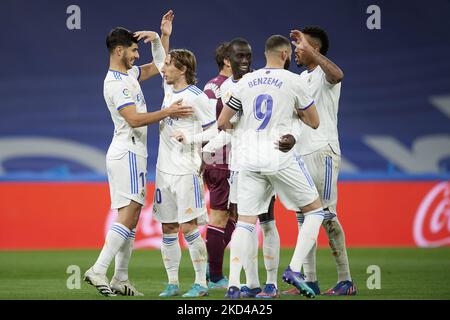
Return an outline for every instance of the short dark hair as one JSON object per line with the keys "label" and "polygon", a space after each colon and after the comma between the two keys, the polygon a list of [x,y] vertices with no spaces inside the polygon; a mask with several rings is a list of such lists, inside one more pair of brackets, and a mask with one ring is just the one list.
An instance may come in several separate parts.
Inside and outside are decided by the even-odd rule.
{"label": "short dark hair", "polygon": [[228,51],[228,56],[230,52],[231,51],[233,46],[236,45],[246,46],[250,46],[249,42],[246,39],[238,37],[233,39],[229,42]]}
{"label": "short dark hair", "polygon": [[169,51],[171,62],[174,61],[174,66],[181,71],[183,67],[186,67],[185,76],[187,84],[193,85],[197,83],[196,74],[196,59],[194,54],[190,51],[186,49],[173,49]]}
{"label": "short dark hair", "polygon": [[271,35],[266,41],[265,46],[265,50],[266,52],[271,51],[280,47],[285,46],[290,47],[290,43],[289,39],[281,35]]}
{"label": "short dark hair", "polygon": [[138,43],[137,38],[135,38],[132,32],[122,27],[117,27],[113,29],[112,29],[107,36],[106,41],[106,45],[110,53],[111,54],[117,46],[121,46],[128,47],[132,46],[133,43]]}
{"label": "short dark hair", "polygon": [[302,31],[303,33],[308,35],[311,37],[320,41],[320,53],[325,56],[326,56],[327,53],[329,48],[329,39],[327,34],[326,31],[321,28],[317,26],[307,26],[309,27],[305,27]]}
{"label": "short dark hair", "polygon": [[215,53],[215,59],[218,66],[220,72],[224,67],[224,59],[228,59],[229,55],[228,54],[228,50],[229,42],[223,42],[216,48]]}

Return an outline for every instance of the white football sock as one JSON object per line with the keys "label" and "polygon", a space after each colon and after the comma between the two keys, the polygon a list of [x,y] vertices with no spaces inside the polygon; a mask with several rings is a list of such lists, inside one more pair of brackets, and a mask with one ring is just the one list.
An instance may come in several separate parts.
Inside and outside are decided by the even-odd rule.
{"label": "white football sock", "polygon": [[322,208],[314,210],[305,214],[305,219],[300,232],[299,232],[295,249],[290,265],[291,269],[295,272],[300,272],[304,261],[307,255],[311,250],[316,243],[320,228],[322,222],[324,217],[324,213]]}
{"label": "white football sock", "polygon": [[115,269],[114,278],[120,281],[124,281],[128,280],[128,267],[133,248],[135,237],[136,227],[130,233],[127,239],[115,257]]}
{"label": "white football sock", "polygon": [[[230,270],[234,260],[238,259],[244,269],[246,276],[246,285],[251,289],[258,287],[260,287],[258,272],[258,237],[256,231],[256,227],[254,224],[238,221],[236,228],[233,234],[233,242],[232,246],[233,254],[230,258],[231,261]],[[234,274],[232,279],[231,269],[230,274],[229,286],[235,286],[239,287],[238,279]]]}
{"label": "white football sock", "polygon": [[[317,244],[315,243],[310,251],[305,258],[303,264],[303,270],[305,277],[306,281],[310,281],[313,282],[317,281],[316,268],[316,258]],[[304,221],[304,217],[301,213],[297,213],[298,229],[300,233]]]}
{"label": "white football sock", "polygon": [[207,253],[206,245],[203,239],[200,234],[199,230],[196,227],[196,229],[185,235],[184,236],[188,244],[189,251],[193,265],[195,273],[195,283],[199,284],[204,287],[207,287],[206,280]]}
{"label": "white football sock", "polygon": [[246,274],[247,286],[251,289],[260,287],[260,284],[258,270],[258,235],[256,231],[256,225],[248,224],[254,227],[254,229],[251,233],[250,242],[248,248],[247,255],[248,253],[248,258],[247,265],[244,264],[244,269]]}
{"label": "white football sock", "polygon": [[280,239],[276,224],[274,220],[259,224],[263,232],[263,250],[264,262],[267,275],[267,284],[274,284],[277,288],[277,276],[279,263],[280,247]]}
{"label": "white football sock", "polygon": [[345,242],[345,236],[341,225],[337,217],[333,218],[334,219],[324,221],[323,224],[329,239],[329,243],[332,253],[335,258],[336,265],[338,274],[338,282],[347,280],[351,281],[351,278],[347,253]]}
{"label": "white football sock", "polygon": [[234,286],[240,288],[241,284],[240,280],[240,276],[242,268],[242,263],[241,258],[242,254],[241,251],[243,250],[242,243],[242,237],[244,236],[245,230],[238,229],[236,224],[236,227],[233,233],[229,244],[230,248],[230,264],[229,283],[228,287]]}
{"label": "white football sock", "polygon": [[105,275],[110,264],[113,259],[119,251],[128,238],[130,231],[127,227],[119,223],[114,223],[110,230],[108,232],[106,236],[105,242],[101,252],[96,262],[93,267],[93,270],[95,273]]}
{"label": "white football sock", "polygon": [[161,248],[162,257],[167,274],[168,278],[168,283],[178,285],[179,283],[178,275],[179,267],[181,259],[181,250],[178,238],[178,233],[174,233],[172,234],[163,234],[163,239],[162,243]]}

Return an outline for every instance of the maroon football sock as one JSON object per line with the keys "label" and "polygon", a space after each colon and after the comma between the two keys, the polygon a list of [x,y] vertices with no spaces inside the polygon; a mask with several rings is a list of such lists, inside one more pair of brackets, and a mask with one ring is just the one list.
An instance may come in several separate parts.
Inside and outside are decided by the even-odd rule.
{"label": "maroon football sock", "polygon": [[232,234],[235,228],[236,222],[232,219],[228,219],[228,221],[225,229],[224,242],[224,249],[228,245],[231,240]]}
{"label": "maroon football sock", "polygon": [[222,269],[225,246],[224,241],[225,230],[226,229],[209,225],[207,227],[206,241],[206,245],[208,254],[208,258],[210,278],[211,281],[216,282],[222,279],[223,277]]}

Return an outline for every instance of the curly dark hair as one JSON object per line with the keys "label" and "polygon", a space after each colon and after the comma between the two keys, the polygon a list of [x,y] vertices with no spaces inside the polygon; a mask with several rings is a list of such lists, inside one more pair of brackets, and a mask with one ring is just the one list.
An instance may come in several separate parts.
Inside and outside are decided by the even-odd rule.
{"label": "curly dark hair", "polygon": [[305,27],[302,31],[303,33],[308,35],[311,37],[320,41],[320,53],[325,56],[326,56],[327,53],[329,48],[329,40],[328,35],[325,30],[317,26],[307,26],[309,27]]}

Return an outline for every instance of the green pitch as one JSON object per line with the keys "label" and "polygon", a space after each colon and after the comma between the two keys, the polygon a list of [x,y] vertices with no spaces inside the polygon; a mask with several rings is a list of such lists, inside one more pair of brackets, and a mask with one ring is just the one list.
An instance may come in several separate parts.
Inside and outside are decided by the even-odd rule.
{"label": "green pitch", "polygon": [[[77,273],[67,273],[67,268],[72,265],[79,266],[82,275],[87,268],[94,263],[99,251],[87,250],[83,251],[29,251],[0,252],[0,299],[159,299],[158,295],[165,285],[166,277],[159,250],[137,250],[132,257],[130,267],[130,277],[136,287],[146,295],[140,298],[130,297],[104,298],[92,287],[81,281],[81,289],[68,289],[67,285],[72,286],[77,284]],[[358,289],[358,295],[353,297],[329,297],[319,296],[315,299],[450,299],[450,247],[433,249],[406,249],[402,248],[388,249],[349,249],[349,257],[352,274]],[[317,264],[320,287],[324,291],[335,284],[337,277],[333,258],[327,248],[318,250]],[[180,285],[182,293],[188,290],[195,278],[188,251],[184,251],[180,271]],[[379,266],[381,271],[381,289],[368,290],[367,281],[371,274],[367,274],[367,268],[371,265]],[[290,260],[292,250],[281,250],[280,275]],[[224,299],[225,289],[210,291],[210,296],[200,299]],[[264,263],[260,256],[259,267],[261,284],[265,279]],[[225,254],[225,274],[228,274],[228,258],[229,254],[228,249]],[[291,287],[280,280],[278,285],[282,291]],[[289,297],[283,296],[279,299],[307,299],[303,297]],[[108,275],[111,277],[112,269]]]}

